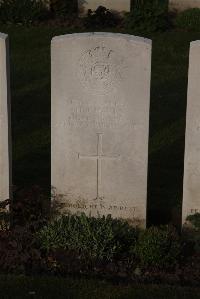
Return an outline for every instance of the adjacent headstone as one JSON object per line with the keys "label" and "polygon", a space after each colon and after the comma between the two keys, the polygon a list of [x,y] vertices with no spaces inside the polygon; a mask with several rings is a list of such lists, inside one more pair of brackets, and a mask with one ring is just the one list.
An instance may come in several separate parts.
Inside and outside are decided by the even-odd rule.
{"label": "adjacent headstone", "polygon": [[119,13],[130,12],[131,4],[131,0],[78,0],[78,6],[80,15],[84,15],[87,14],[87,13],[90,8],[93,12],[95,10],[100,6],[101,6],[105,7],[110,10]]}
{"label": "adjacent headstone", "polygon": [[11,186],[11,162],[10,155],[11,149],[10,145],[11,141],[10,136],[10,96],[9,75],[8,40],[8,36],[0,32],[0,202],[5,200],[10,199],[11,195],[10,184]]}
{"label": "adjacent headstone", "polygon": [[182,11],[187,9],[194,8],[200,8],[200,0],[169,0],[169,9],[172,10]]}
{"label": "adjacent headstone", "polygon": [[186,224],[186,220],[187,216],[196,213],[200,213],[200,41],[191,42],[190,55],[189,71],[188,92],[187,114],[186,125],[186,133],[185,156],[184,186],[183,191],[183,213],[182,217],[183,221],[183,224]]}
{"label": "adjacent headstone", "polygon": [[54,201],[57,207],[62,208],[62,213],[71,213],[84,212],[88,215],[94,216],[111,214],[113,218],[121,218],[126,219],[135,225],[145,226],[146,218],[148,142],[150,90],[151,58],[151,41],[146,39],[128,35],[105,33],[87,33],[83,34],[74,34],[56,37],[52,40],[52,187],[54,191]]}

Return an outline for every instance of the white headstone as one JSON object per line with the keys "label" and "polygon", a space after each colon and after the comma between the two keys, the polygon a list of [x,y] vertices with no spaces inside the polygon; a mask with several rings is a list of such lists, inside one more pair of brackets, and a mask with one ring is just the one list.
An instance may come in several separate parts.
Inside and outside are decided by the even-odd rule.
{"label": "white headstone", "polygon": [[200,0],[169,0],[169,6],[170,10],[174,10],[181,11],[192,8],[200,8]]}
{"label": "white headstone", "polygon": [[11,169],[10,150],[11,152],[10,144],[11,140],[10,139],[10,92],[9,79],[8,44],[8,37],[6,34],[0,33],[0,202],[10,198],[11,192],[10,188],[11,180]]}
{"label": "white headstone", "polygon": [[90,9],[93,11],[97,9],[100,6],[106,7],[107,9],[120,13],[126,12],[130,12],[131,4],[131,0],[78,0],[78,5],[80,14],[82,15],[87,14],[89,8]]}
{"label": "white headstone", "polygon": [[184,174],[183,203],[183,216],[182,214],[183,225],[188,215],[194,214],[198,212],[200,213],[200,41],[191,42],[190,53],[189,71],[188,92],[187,114],[186,123],[186,132],[185,155],[185,161],[184,165],[185,169]]}
{"label": "white headstone", "polygon": [[145,226],[146,216],[148,141],[150,88],[151,60],[151,41],[146,39],[127,35],[107,33],[87,33],[83,34],[74,34],[56,37],[52,40],[52,188],[54,188],[57,200],[63,203],[63,212],[83,212],[93,216],[110,214],[115,218],[123,218],[141,226]]}

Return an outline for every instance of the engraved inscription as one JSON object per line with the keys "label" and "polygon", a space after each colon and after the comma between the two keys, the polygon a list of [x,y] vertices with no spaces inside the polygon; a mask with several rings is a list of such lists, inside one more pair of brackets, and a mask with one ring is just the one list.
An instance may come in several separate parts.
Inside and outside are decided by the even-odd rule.
{"label": "engraved inscription", "polygon": [[134,214],[136,212],[137,208],[135,207],[130,207],[122,205],[114,205],[102,203],[101,202],[97,204],[88,204],[82,203],[84,204],[77,203],[73,203],[67,202],[65,205],[66,208],[80,210],[98,210],[98,211],[102,210],[106,210],[111,212],[112,211],[121,211]]}
{"label": "engraved inscription", "polygon": [[190,212],[192,214],[200,213],[200,209],[191,209]]}
{"label": "engraved inscription", "polygon": [[104,105],[93,105],[85,104],[80,101],[71,101],[69,108],[67,112],[66,118],[60,122],[56,125],[57,127],[82,128],[107,129],[114,129],[121,128],[124,126],[131,128],[135,128],[135,123],[133,119],[128,119],[126,112],[129,109],[125,105],[118,102],[118,101],[105,103]]}
{"label": "engraved inscription", "polygon": [[86,127],[97,128],[114,128],[122,125],[123,119],[123,106],[119,104],[115,103],[109,103],[102,105],[104,106],[100,106],[94,105],[96,106],[83,105],[82,103],[78,103],[78,105],[72,105],[70,110],[70,114],[68,118],[68,123],[69,127],[83,127],[88,128]]}
{"label": "engraved inscription", "polygon": [[112,91],[116,88],[118,84],[117,84],[121,77],[120,71],[120,65],[122,64],[122,60],[117,56],[113,50],[101,45],[100,45],[88,50],[82,54],[78,64],[79,65],[78,70],[78,75],[83,86],[88,91],[93,94],[106,94]]}

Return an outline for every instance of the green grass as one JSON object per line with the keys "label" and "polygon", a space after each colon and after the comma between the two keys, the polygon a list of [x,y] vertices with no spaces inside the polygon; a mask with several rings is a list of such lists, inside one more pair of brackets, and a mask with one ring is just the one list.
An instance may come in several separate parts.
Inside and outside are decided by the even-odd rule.
{"label": "green grass", "polygon": [[[185,119],[187,86],[187,76],[189,45],[190,41],[200,39],[200,33],[195,33],[179,31],[169,31],[162,33],[158,33],[146,36],[153,39],[152,74],[151,97],[150,126],[149,169],[148,204],[149,218],[150,223],[166,223],[173,218],[178,222],[178,213],[180,216],[181,206],[184,147]],[[53,36],[71,32],[67,28],[37,27],[26,28],[21,26],[1,26],[0,31],[8,33],[10,37],[11,57],[12,116],[13,146],[13,183],[18,186],[27,186],[37,184],[49,191],[50,184],[50,41]]]}
{"label": "green grass", "polygon": [[82,279],[44,277],[36,278],[29,277],[0,276],[0,287],[1,291],[0,296],[1,299],[27,299],[31,298],[44,299],[76,299],[78,298],[85,299],[128,299],[196,299],[200,298],[200,289],[168,286],[152,285],[121,285],[102,281]]}

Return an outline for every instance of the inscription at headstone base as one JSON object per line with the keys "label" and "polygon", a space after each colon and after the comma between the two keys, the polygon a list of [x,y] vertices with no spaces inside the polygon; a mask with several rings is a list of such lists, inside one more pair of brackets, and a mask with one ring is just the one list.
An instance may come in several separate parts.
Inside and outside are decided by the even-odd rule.
{"label": "inscription at headstone base", "polygon": [[191,43],[190,52],[189,74],[188,85],[188,100],[187,107],[186,130],[185,152],[184,175],[183,202],[183,212],[182,214],[183,224],[187,224],[186,217],[196,213],[200,213],[200,41],[196,41]]}
{"label": "inscription at headstone base", "polygon": [[83,212],[90,216],[106,215],[111,214],[113,218],[121,218],[126,219],[135,225],[145,226],[146,218],[147,171],[148,151],[149,106],[150,96],[151,50],[151,41],[146,39],[127,35],[107,33],[87,33],[83,34],[74,34],[56,37],[52,41],[52,187],[54,191],[54,198],[63,213],[72,213]]}
{"label": "inscription at headstone base", "polygon": [[10,189],[11,182],[11,164],[10,153],[11,149],[10,142],[11,144],[10,137],[10,94],[9,77],[8,46],[8,37],[6,34],[0,33],[0,201],[4,201],[11,198],[11,187]]}

